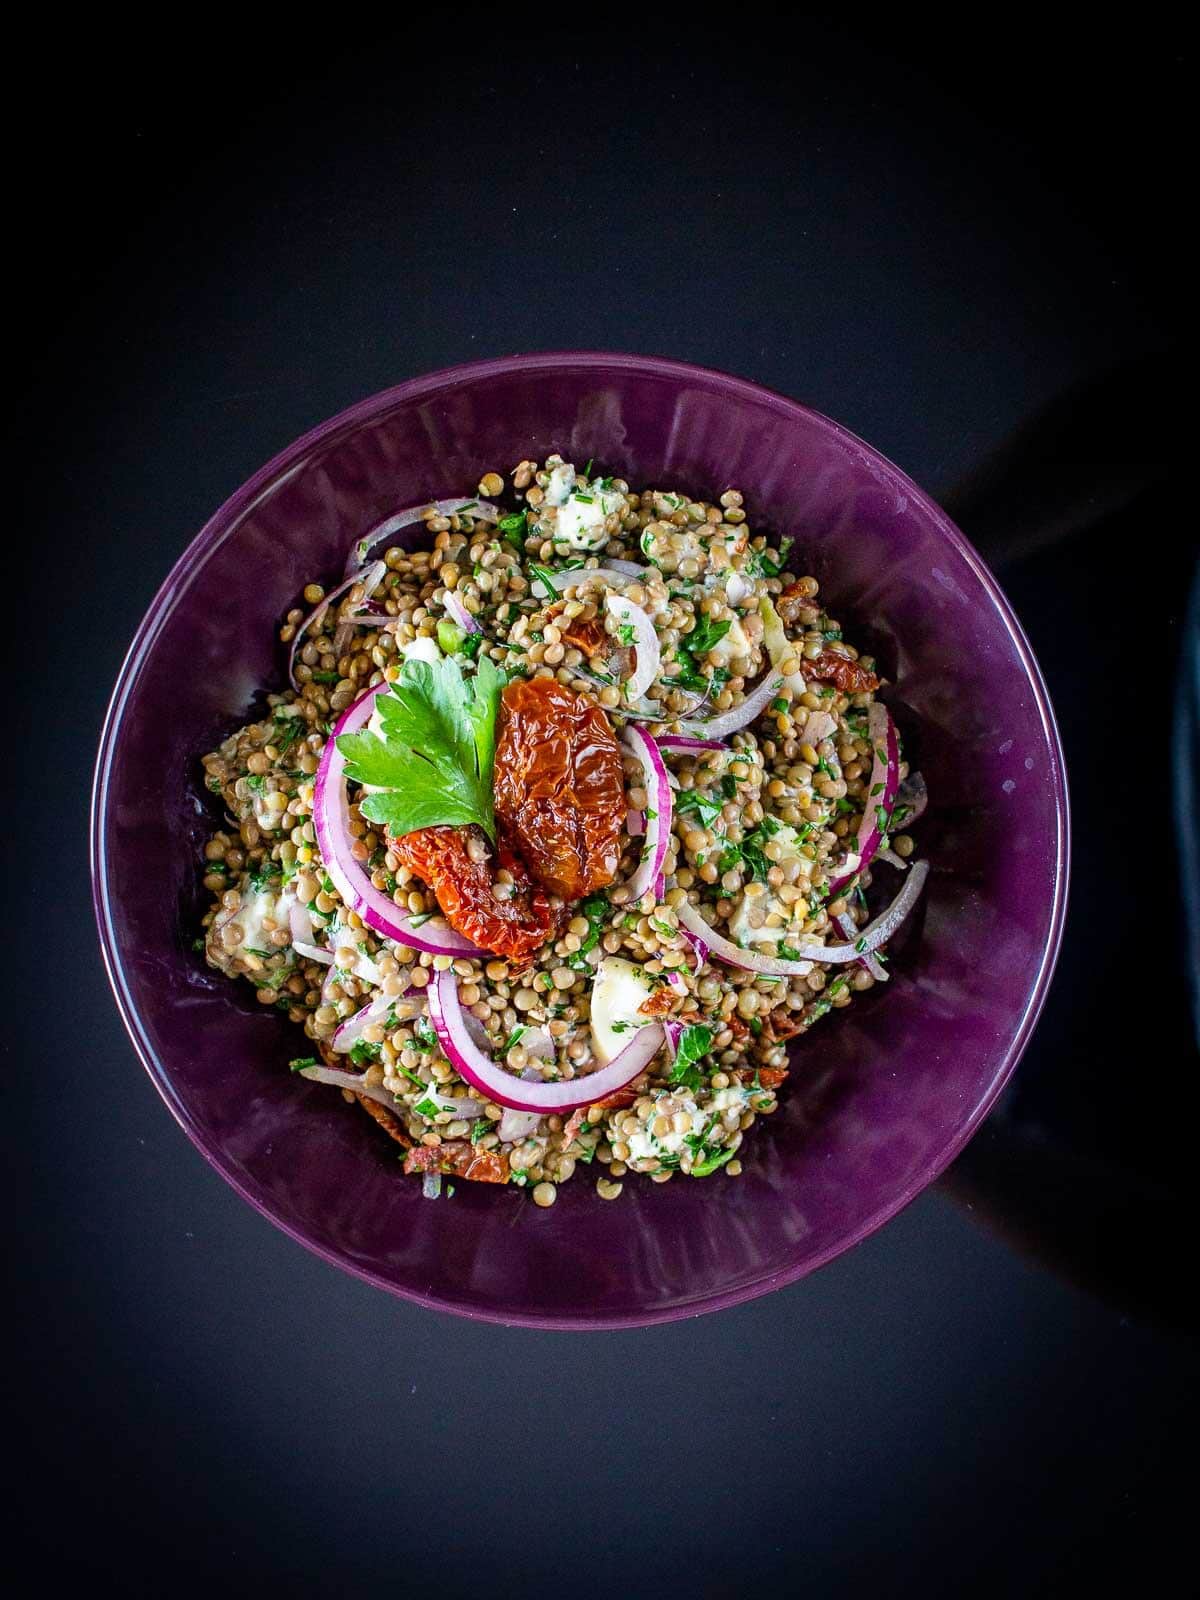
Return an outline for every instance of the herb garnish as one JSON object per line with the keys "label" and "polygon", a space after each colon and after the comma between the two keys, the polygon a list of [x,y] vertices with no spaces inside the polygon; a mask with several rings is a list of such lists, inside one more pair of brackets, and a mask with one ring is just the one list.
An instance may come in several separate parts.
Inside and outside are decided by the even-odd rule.
{"label": "herb garnish", "polygon": [[406,660],[399,679],[374,701],[382,726],[382,738],[367,730],[338,737],[337,746],[347,763],[347,775],[355,782],[377,786],[381,791],[362,797],[361,814],[399,836],[431,825],[480,826],[490,839],[495,837],[492,780],[499,698],[506,679],[487,655],[480,655],[475,675],[468,680],[455,659],[444,658],[436,663]]}
{"label": "herb garnish", "polygon": [[712,1027],[697,1024],[685,1028],[680,1037],[669,1079],[670,1083],[695,1090],[703,1086],[704,1076],[695,1064],[710,1052],[714,1035]]}

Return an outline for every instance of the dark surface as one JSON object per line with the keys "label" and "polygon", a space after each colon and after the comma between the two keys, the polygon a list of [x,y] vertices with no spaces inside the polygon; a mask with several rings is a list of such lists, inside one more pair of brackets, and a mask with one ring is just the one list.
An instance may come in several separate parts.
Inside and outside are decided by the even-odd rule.
{"label": "dark surface", "polygon": [[[565,43],[514,20],[502,33],[451,20],[440,33],[284,44],[202,33],[142,69],[147,37],[44,39],[13,75],[46,86],[37,116],[14,127],[11,205],[29,278],[9,312],[33,359],[16,376],[16,460],[28,487],[10,534],[39,590],[5,632],[27,677],[7,794],[20,832],[8,1035],[19,1347],[5,1369],[15,1395],[24,1504],[14,1553],[42,1579],[116,1574],[123,1592],[282,1592],[629,1593],[1056,1594],[1132,1580],[1156,1593],[1182,1554],[1196,1364],[1190,1298],[1194,1045],[1184,989],[1166,758],[1178,636],[1195,546],[1193,507],[1174,493],[1174,327],[1179,314],[1182,66],[1156,37],[1091,46],[1076,39],[855,36],[764,20],[736,34],[624,35],[612,25]],[[943,499],[997,570],[1033,639],[1059,710],[1075,794],[1076,866],[1066,950],[1042,1025],[1006,1101],[942,1187],[816,1278],[715,1319],[587,1339],[474,1327],[402,1306],[330,1270],[271,1230],[207,1169],[165,1113],[120,1029],[97,958],[83,868],[88,769],[105,699],[126,643],[167,566],[207,515],[270,454],[339,406],[403,377],[475,355],[574,345],[656,351],[746,373],[842,419]]]}

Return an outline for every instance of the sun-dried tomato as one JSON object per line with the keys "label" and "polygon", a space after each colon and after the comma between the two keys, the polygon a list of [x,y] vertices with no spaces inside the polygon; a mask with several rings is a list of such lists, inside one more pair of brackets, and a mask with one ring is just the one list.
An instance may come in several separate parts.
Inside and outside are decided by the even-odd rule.
{"label": "sun-dried tomato", "polygon": [[639,1098],[642,1091],[635,1090],[631,1084],[614,1091],[602,1099],[592,1103],[605,1110],[622,1109],[632,1105]]}
{"label": "sun-dried tomato", "polygon": [[654,1017],[663,1016],[669,1014],[674,1004],[674,993],[665,986],[655,990],[638,1008],[639,1014]]}
{"label": "sun-dried tomato", "polygon": [[578,618],[567,619],[560,615],[557,624],[564,642],[577,648],[590,658],[611,642],[602,624],[597,619],[585,620]]}
{"label": "sun-dried tomato", "polygon": [[799,580],[783,590],[775,601],[775,608],[782,621],[789,626],[814,620],[819,613],[819,606],[815,599],[807,594],[801,587],[803,580]]}
{"label": "sun-dried tomato", "polygon": [[829,648],[825,648],[818,657],[812,660],[806,659],[801,660],[801,670],[806,679],[833,682],[840,691],[847,693],[853,693],[876,690],[880,684],[880,678],[859,663]]}
{"label": "sun-dried tomato", "polygon": [[536,880],[565,900],[575,900],[612,882],[619,862],[621,828],[626,809],[621,756],[613,728],[604,710],[587,694],[576,694],[552,678],[512,682],[503,690],[495,762],[494,792],[496,816]]}
{"label": "sun-dried tomato", "polygon": [[756,1075],[758,1080],[758,1086],[764,1089],[776,1089],[784,1082],[788,1075],[788,1068],[757,1067],[749,1067],[735,1068],[732,1075],[741,1083],[753,1086]]}
{"label": "sun-dried tomato", "polygon": [[800,1013],[779,1010],[768,1014],[764,1026],[764,1036],[771,1042],[779,1043],[784,1042],[804,1030],[805,1024]]}
{"label": "sun-dried tomato", "polygon": [[405,1157],[403,1169],[406,1174],[421,1172],[436,1172],[471,1181],[502,1183],[509,1181],[509,1167],[507,1157],[496,1151],[476,1149],[468,1140],[452,1140],[433,1147],[423,1145],[412,1148]]}
{"label": "sun-dried tomato", "polygon": [[[525,867],[502,836],[494,856],[489,847],[483,859],[475,861],[468,848],[470,839],[485,840],[481,830],[436,826],[388,839],[399,862],[429,886],[451,927],[489,951],[517,963],[526,961],[553,935],[558,921],[543,890],[531,882]],[[511,895],[499,897],[494,877],[499,866],[512,875]]]}

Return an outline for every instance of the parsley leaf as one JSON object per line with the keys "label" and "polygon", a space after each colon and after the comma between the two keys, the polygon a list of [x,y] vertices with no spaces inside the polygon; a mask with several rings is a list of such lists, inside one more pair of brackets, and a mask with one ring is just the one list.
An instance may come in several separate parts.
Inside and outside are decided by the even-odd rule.
{"label": "parsley leaf", "polygon": [[781,541],[779,549],[779,562],[774,561],[765,551],[753,551],[745,565],[745,572],[752,576],[773,577],[778,576],[783,569],[782,565],[794,541],[790,536]]}
{"label": "parsley leaf", "polygon": [[677,796],[674,809],[678,813],[695,813],[703,827],[711,828],[720,817],[722,812],[722,802],[695,790],[687,790]]}
{"label": "parsley leaf", "polygon": [[691,1168],[691,1177],[704,1177],[712,1174],[732,1158],[735,1153],[733,1147],[722,1147],[712,1152],[702,1161]]}
{"label": "parsley leaf", "polygon": [[713,1029],[707,1025],[695,1024],[684,1029],[677,1047],[669,1081],[674,1085],[681,1085],[693,1090],[700,1088],[704,1080],[696,1064],[702,1058],[710,1052],[714,1035]]}
{"label": "parsley leaf", "polygon": [[349,1051],[349,1058],[355,1065],[364,1066],[368,1065],[379,1060],[381,1053],[381,1045],[364,1040],[358,1040]]}
{"label": "parsley leaf", "polygon": [[367,730],[341,736],[336,740],[351,780],[384,791],[366,794],[360,803],[363,815],[399,836],[430,825],[478,826],[495,839],[492,781],[499,697],[506,679],[487,655],[480,655],[476,674],[468,680],[456,660],[445,658],[436,663],[406,660],[399,679],[375,699],[383,737]]}

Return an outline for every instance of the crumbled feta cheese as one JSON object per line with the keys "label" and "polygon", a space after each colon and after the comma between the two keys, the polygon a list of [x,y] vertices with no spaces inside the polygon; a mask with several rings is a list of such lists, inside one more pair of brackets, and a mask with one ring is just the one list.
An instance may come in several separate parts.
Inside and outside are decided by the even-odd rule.
{"label": "crumbled feta cheese", "polygon": [[591,488],[586,493],[575,489],[559,508],[551,537],[553,542],[565,544],[575,549],[596,550],[607,542],[606,519],[609,514],[619,509],[623,498],[617,493]]}
{"label": "crumbled feta cheese", "polygon": [[576,481],[576,472],[572,463],[562,463],[552,469],[546,490],[544,503],[551,506],[559,507],[565,503]]}

